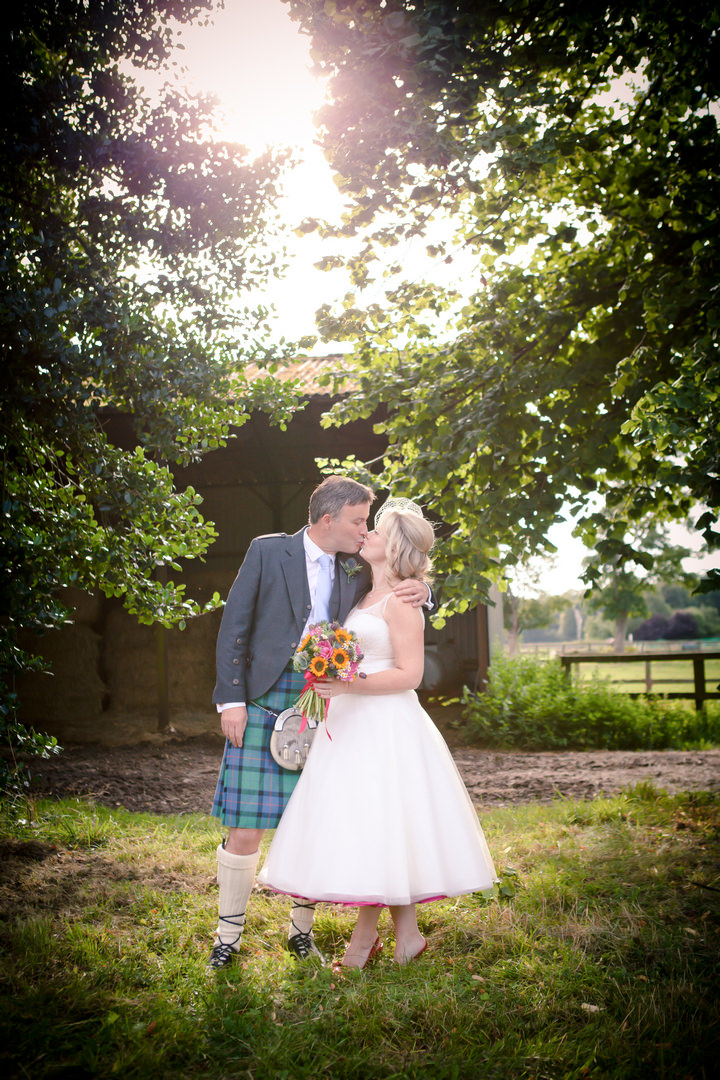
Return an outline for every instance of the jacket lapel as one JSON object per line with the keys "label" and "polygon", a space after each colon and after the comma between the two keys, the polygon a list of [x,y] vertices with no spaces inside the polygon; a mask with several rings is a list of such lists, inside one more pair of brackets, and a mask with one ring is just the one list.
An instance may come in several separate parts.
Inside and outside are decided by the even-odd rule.
{"label": "jacket lapel", "polygon": [[[336,558],[336,568],[335,579],[331,601],[331,615],[339,621],[343,622],[356,600],[358,593],[367,580],[367,569],[366,564],[361,563],[362,570],[350,578],[340,563],[352,557],[344,554],[339,554]],[[356,563],[360,561],[356,555],[352,556]]]}
{"label": "jacket lapel", "polygon": [[310,603],[310,593],[307,575],[303,536],[304,528],[288,538],[281,566],[285,581],[290,605],[298,628],[298,632],[302,631],[306,621]]}

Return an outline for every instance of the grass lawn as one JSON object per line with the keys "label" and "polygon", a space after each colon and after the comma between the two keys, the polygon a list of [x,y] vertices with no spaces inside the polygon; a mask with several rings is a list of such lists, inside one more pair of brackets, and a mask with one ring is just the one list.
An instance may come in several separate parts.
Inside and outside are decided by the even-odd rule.
{"label": "grass lawn", "polygon": [[[219,834],[208,817],[130,814],[74,800],[39,803],[23,828],[4,818],[0,886],[2,917],[0,1061],[5,1076],[43,1080],[123,1077],[127,1080],[373,1078],[496,1078],[500,1080],[649,1080],[711,1080],[720,1061],[720,922],[720,798],[703,794],[671,796],[644,784],[617,797],[492,810],[481,817],[503,882],[495,897],[470,896],[420,907],[420,924],[431,945],[419,962],[397,969],[390,946],[369,970],[338,975],[329,968],[297,964],[283,951],[289,902],[261,892],[252,897],[241,955],[230,969],[211,976],[205,968],[216,903],[213,857]],[[341,956],[355,913],[325,906],[316,918],[316,938],[327,956]],[[388,918],[383,915],[380,934],[390,937]]]}

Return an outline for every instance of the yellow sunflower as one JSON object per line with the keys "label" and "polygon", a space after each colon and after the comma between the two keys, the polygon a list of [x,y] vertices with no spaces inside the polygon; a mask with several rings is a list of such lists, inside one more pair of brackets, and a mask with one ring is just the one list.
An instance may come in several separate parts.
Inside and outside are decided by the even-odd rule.
{"label": "yellow sunflower", "polygon": [[336,640],[341,643],[348,643],[351,639],[350,633],[342,628],[338,628],[335,633]]}
{"label": "yellow sunflower", "polygon": [[317,678],[321,677],[326,673],[328,665],[326,660],[321,657],[315,657],[310,664],[310,670]]}
{"label": "yellow sunflower", "polygon": [[332,656],[332,663],[336,669],[341,670],[347,666],[349,662],[349,655],[344,649],[334,649]]}

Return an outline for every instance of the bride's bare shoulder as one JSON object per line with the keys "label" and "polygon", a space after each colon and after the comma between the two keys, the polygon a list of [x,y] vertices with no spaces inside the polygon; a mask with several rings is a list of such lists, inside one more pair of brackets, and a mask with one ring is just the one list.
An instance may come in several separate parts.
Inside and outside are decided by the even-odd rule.
{"label": "bride's bare shoulder", "polygon": [[387,621],[397,626],[408,627],[424,626],[425,619],[422,608],[413,606],[412,603],[404,601],[399,597],[391,593],[385,606],[384,614]]}

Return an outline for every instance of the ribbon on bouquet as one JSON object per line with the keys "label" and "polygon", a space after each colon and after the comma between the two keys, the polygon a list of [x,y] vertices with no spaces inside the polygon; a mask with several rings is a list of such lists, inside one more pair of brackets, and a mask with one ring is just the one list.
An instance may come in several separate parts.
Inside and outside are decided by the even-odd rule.
{"label": "ribbon on bouquet", "polygon": [[[309,670],[304,672],[305,687],[296,703],[302,713],[302,720],[299,731],[303,731],[307,725],[307,719],[311,718],[318,722],[326,720],[330,702],[329,699],[322,699],[313,687],[321,680]],[[328,738],[333,741],[326,722],[325,728]]]}

